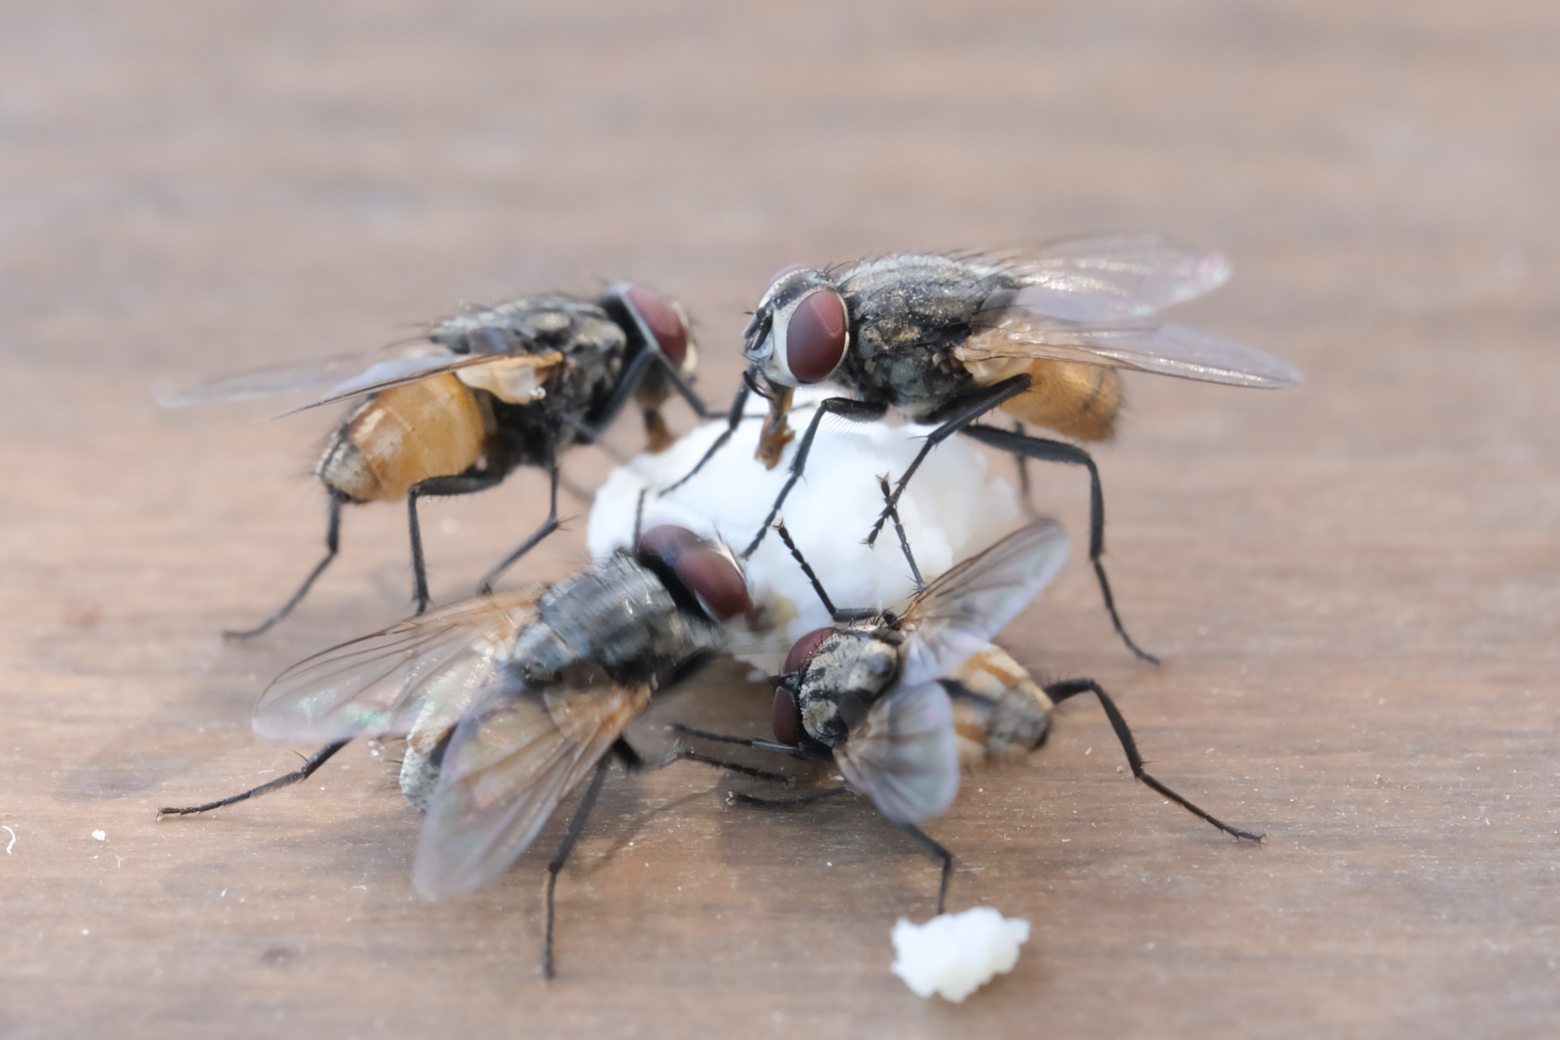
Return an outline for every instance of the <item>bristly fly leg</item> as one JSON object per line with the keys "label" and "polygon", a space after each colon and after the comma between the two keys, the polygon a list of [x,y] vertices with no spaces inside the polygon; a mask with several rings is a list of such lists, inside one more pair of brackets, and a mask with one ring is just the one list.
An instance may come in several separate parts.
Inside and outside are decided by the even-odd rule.
{"label": "bristly fly leg", "polygon": [[891,489],[887,477],[879,476],[880,488],[885,499],[889,503],[887,507],[904,555],[907,561],[916,590],[919,591],[925,588],[925,583],[914,558],[905,530],[897,509],[897,505],[891,501]]}
{"label": "bristly fly leg", "polygon": [[749,559],[759,546],[780,512],[786,498],[802,476],[810,450],[820,425],[827,415],[836,415],[848,421],[861,422],[881,419],[889,407],[885,401],[876,403],[841,397],[826,399],[819,403],[815,413],[797,447],[790,469],[790,474],[756,535],[740,556],[744,560]]}
{"label": "bristly fly leg", "polygon": [[647,349],[640,352],[623,372],[613,393],[604,406],[586,420],[578,420],[570,424],[580,433],[582,443],[593,443],[625,407],[654,364],[660,367],[662,373],[700,419],[707,420],[714,417],[702,400],[659,349]]}
{"label": "bristly fly leg", "polygon": [[749,377],[745,375],[743,384],[739,387],[727,416],[728,426],[716,439],[694,467],[683,477],[660,491],[663,496],[680,487],[702,470],[711,458],[726,445],[742,421],[747,400],[752,390],[748,381]]}
{"label": "bristly fly leg", "polygon": [[554,961],[555,893],[557,878],[578,838],[602,788],[614,756],[604,755],[598,765],[590,784],[575,811],[567,832],[554,857],[548,864],[545,894],[545,936],[541,972],[544,979],[551,980],[556,976]]}
{"label": "bristly fly leg", "polygon": [[880,612],[872,608],[837,608],[825,590],[820,580],[795,543],[783,521],[775,521],[774,528],[809,581],[825,609],[836,623],[845,623],[877,616]]}
{"label": "bristly fly leg", "polygon": [[1103,708],[1122,746],[1134,777],[1152,789],[1220,830],[1237,838],[1262,843],[1264,836],[1233,827],[1214,817],[1148,774],[1126,721],[1109,695],[1092,679],[1078,678],[1049,683],[1042,688],[1055,704],[1082,693],[1093,693]]}
{"label": "bristly fly leg", "polygon": [[545,936],[541,973],[547,981],[556,977],[554,951],[555,924],[556,920],[555,897],[557,878],[567,861],[597,800],[611,765],[615,760],[631,771],[654,769],[680,759],[693,760],[765,779],[789,782],[787,777],[709,758],[684,749],[666,762],[657,764],[647,762],[627,741],[620,738],[613,746],[611,753],[603,757],[594,772],[591,782],[576,808],[564,838],[552,860],[548,863],[545,896]]}
{"label": "bristly fly leg", "polygon": [[307,778],[326,761],[345,746],[350,741],[342,740],[325,745],[306,760],[297,770],[239,794],[197,806],[185,807],[165,807],[158,810],[157,819],[166,815],[185,815],[202,813],[247,800],[302,781]]}
{"label": "bristly fly leg", "polygon": [[1112,624],[1127,647],[1144,660],[1154,664],[1160,664],[1159,658],[1142,649],[1127,632],[1117,610],[1112,592],[1101,558],[1104,551],[1104,500],[1098,469],[1090,454],[1081,447],[1065,442],[1025,435],[992,427],[971,425],[961,430],[965,435],[991,447],[1023,457],[1086,467],[1090,481],[1090,523],[1089,556]]}
{"label": "bristly fly leg", "polygon": [[[952,871],[953,857],[946,849],[914,825],[891,820],[897,828],[915,841],[929,855],[941,864],[941,873],[937,914],[944,913],[946,895]],[[773,799],[766,799],[732,791],[730,796],[733,801],[762,808],[784,808],[813,803],[852,791],[848,786],[839,786],[799,795]],[[691,736],[716,742],[736,744],[762,750],[781,751],[806,759],[801,749],[766,741],[720,735],[697,730],[675,723],[673,729]]]}
{"label": "bristly fly leg", "polygon": [[223,637],[230,639],[247,639],[263,634],[287,616],[307,594],[313,584],[338,553],[341,518],[341,508],[345,500],[332,492],[329,496],[329,507],[326,538],[327,554],[313,569],[292,597],[274,614],[259,626],[246,630],[224,630]]}
{"label": "bristly fly leg", "polygon": [[[408,492],[408,521],[414,577],[414,597],[417,615],[427,610],[431,600],[428,590],[424,554],[418,514],[418,498],[425,496],[449,496],[473,493],[491,488],[501,483],[509,471],[509,467],[498,465],[479,471],[450,476],[431,477],[412,485]],[[553,498],[556,503],[556,459],[553,458]]]}
{"label": "bristly fly leg", "polygon": [[558,529],[560,525],[557,516],[557,502],[560,479],[560,467],[557,455],[557,443],[555,438],[549,438],[545,448],[546,464],[550,480],[549,513],[546,520],[497,565],[488,572],[479,583],[477,589],[478,596],[492,593],[493,585],[504,572],[532,548]]}
{"label": "bristly fly leg", "polygon": [[907,485],[922,463],[934,448],[952,434],[960,431],[981,416],[1028,389],[1032,382],[1029,374],[1021,374],[1001,381],[950,402],[926,417],[926,424],[936,424],[936,428],[927,435],[921,448],[898,481],[883,510],[867,536],[866,545],[872,546]]}

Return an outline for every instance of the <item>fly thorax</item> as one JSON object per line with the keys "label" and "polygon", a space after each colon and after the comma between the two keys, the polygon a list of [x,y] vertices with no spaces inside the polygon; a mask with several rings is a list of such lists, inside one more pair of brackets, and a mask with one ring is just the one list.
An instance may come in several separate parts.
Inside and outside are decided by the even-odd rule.
{"label": "fly thorax", "polygon": [[624,555],[616,555],[593,570],[556,584],[539,605],[540,623],[525,634],[517,648],[517,659],[531,678],[549,678],[574,661],[585,657],[602,665],[613,677],[643,681],[670,660],[683,660],[697,647],[697,635],[659,578]]}
{"label": "fly thorax", "polygon": [[842,746],[848,739],[850,732],[864,721],[870,707],[890,685],[899,669],[898,645],[875,632],[846,630],[827,638],[812,654],[801,677],[796,697],[804,728],[810,737],[830,747]]}

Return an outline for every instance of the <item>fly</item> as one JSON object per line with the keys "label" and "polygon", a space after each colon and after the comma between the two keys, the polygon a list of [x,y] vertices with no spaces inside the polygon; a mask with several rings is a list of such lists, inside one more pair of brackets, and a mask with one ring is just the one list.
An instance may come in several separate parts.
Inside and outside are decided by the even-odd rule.
{"label": "fly", "polygon": [[[872,545],[915,470],[933,447],[957,431],[1020,457],[1085,466],[1091,481],[1090,560],[1113,624],[1126,645],[1145,660],[1158,661],[1132,641],[1119,617],[1103,566],[1104,504],[1098,469],[1088,451],[1071,442],[1024,434],[1025,422],[1077,440],[1096,441],[1111,437],[1122,400],[1117,368],[1245,387],[1276,388],[1302,380],[1302,374],[1282,360],[1232,341],[1157,319],[1160,310],[1214,290],[1230,277],[1223,257],[1193,250],[1154,235],[1125,235],[1066,239],[1035,250],[1005,254],[899,255],[822,270],[795,264],[774,276],[744,334],[748,370],[731,415],[734,423],[747,392],[758,392],[772,404],[757,456],[772,469],[794,435],[785,421],[794,387],[828,382],[853,394],[823,401],[796,447],[787,481],[742,558],[756,550],[803,471],[820,421],[830,413],[854,421],[878,420],[893,406],[914,421],[937,426],[897,484],[866,540]],[[975,423],[997,408],[1019,422],[1015,431]]]}
{"label": "fly", "polygon": [[329,495],[325,555],[281,609],[256,628],[225,633],[238,639],[260,635],[290,614],[338,553],[342,505],[406,499],[417,613],[430,603],[417,503],[423,496],[469,494],[497,485],[518,466],[544,467],[551,477],[549,517],[483,578],[478,591],[488,592],[501,573],[557,527],[558,454],[575,445],[591,443],[631,399],[641,407],[652,452],[672,442],[659,409],[675,389],[702,418],[708,414],[689,384],[696,360],[688,319],[677,304],[638,282],[616,282],[593,302],[560,295],[526,297],[444,320],[429,328],[423,341],[407,356],[341,359],[263,371],[210,383],[163,402],[181,405],[273,395],[326,384],[332,387],[305,408],[363,397],[331,433],[314,469]]}
{"label": "fly", "polygon": [[[295,773],[235,796],[199,806],[161,809],[159,815],[203,813],[304,779],[353,738],[404,734],[409,744],[400,782],[405,796],[427,814],[415,861],[414,884],[430,900],[469,892],[501,875],[524,852],[565,796],[592,775],[558,854],[549,865],[544,976],[552,977],[553,898],[556,879],[615,758],[630,766],[644,764],[621,734],[657,691],[677,681],[717,653],[723,644],[723,623],[753,610],[740,567],[728,548],[680,528],[662,525],[643,534],[634,553],[622,550],[592,569],[555,584],[508,591],[445,606],[309,658],[282,673],[265,691],[255,712],[254,729],[267,739],[328,742]],[[683,750],[678,756],[713,761]]]}

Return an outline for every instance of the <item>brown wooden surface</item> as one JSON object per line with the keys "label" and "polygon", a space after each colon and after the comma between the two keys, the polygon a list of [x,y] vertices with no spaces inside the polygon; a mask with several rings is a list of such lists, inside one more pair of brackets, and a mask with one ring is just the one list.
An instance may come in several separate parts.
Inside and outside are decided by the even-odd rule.
{"label": "brown wooden surface", "polygon": [[[0,1032],[7,1036],[1197,1036],[1544,1036],[1560,1030],[1560,765],[1556,291],[1560,9],[1551,3],[959,4],[49,3],[19,0],[0,9],[0,473],[3,709],[0,905]],[[419,818],[398,799],[386,758],[354,745],[306,787],[200,820],[152,822],[155,806],[225,794],[292,766],[296,752],[252,738],[247,716],[264,682],[296,658],[399,617],[410,593],[401,510],[349,511],[342,558],[291,624],[250,645],[223,644],[218,629],[254,622],[287,595],[320,552],[324,496],[306,473],[325,414],[265,423],[267,404],[170,413],[154,405],[153,385],[377,345],[461,302],[638,276],[682,298],[700,321],[705,393],[719,404],[735,388],[741,314],[780,265],[896,250],[1006,245],[1064,232],[1161,229],[1229,252],[1237,279],[1181,317],[1292,359],[1310,381],[1274,394],[1136,377],[1121,437],[1099,453],[1110,508],[1109,559],[1125,619],[1166,666],[1136,664],[1111,634],[1078,559],[1006,640],[1045,676],[1094,675],[1116,694],[1158,776],[1216,812],[1269,834],[1261,849],[1231,842],[1133,784],[1098,709],[1069,704],[1050,745],[1017,770],[971,779],[955,809],[926,828],[959,857],[950,906],[992,905],[1035,926],[1016,970],[959,1007],[916,998],[889,972],[891,923],[932,913],[935,870],[861,800],[765,815],[723,802],[731,781],[689,764],[612,782],[559,886],[559,981],[537,981],[543,872],[559,824],[499,883],[466,899],[424,904],[408,883]],[[539,480],[524,474],[496,492],[426,509],[435,594],[455,598],[538,517]],[[676,710],[757,733],[764,697],[716,670]],[[1080,530],[1084,481],[1041,470],[1040,502]],[[579,564],[581,520],[522,569],[553,578]],[[611,460],[583,450],[565,468],[588,489]]]}

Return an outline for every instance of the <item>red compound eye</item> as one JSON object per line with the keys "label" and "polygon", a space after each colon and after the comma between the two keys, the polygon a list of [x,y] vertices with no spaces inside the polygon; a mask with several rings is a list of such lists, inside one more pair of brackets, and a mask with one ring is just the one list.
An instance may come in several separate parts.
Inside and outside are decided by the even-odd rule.
{"label": "red compound eye", "polygon": [[803,731],[801,714],[792,695],[783,688],[776,688],[772,708],[772,725],[777,742],[795,747],[800,743]]}
{"label": "red compound eye", "polygon": [[689,530],[680,526],[667,524],[657,526],[641,534],[639,544],[642,550],[674,564],[683,553],[704,544],[704,540]]}
{"label": "red compound eye", "polygon": [[748,612],[753,606],[742,574],[726,555],[708,548],[700,547],[685,551],[675,561],[675,569],[678,576],[716,618],[723,620]]}
{"label": "red compound eye", "polygon": [[799,670],[813,654],[821,643],[837,631],[832,627],[824,627],[812,631],[806,634],[795,643],[788,654],[783,667],[783,674],[789,675]]}
{"label": "red compound eye", "polygon": [[652,289],[639,283],[624,283],[621,288],[622,297],[649,329],[663,353],[674,366],[681,368],[687,356],[690,334],[685,316],[674,302]]}
{"label": "red compound eye", "polygon": [[841,362],[848,343],[848,326],[844,301],[838,294],[828,290],[820,290],[808,295],[798,302],[789,316],[780,338],[783,343],[786,366],[799,384],[812,384],[826,379]]}

